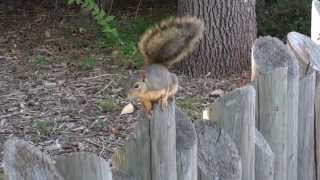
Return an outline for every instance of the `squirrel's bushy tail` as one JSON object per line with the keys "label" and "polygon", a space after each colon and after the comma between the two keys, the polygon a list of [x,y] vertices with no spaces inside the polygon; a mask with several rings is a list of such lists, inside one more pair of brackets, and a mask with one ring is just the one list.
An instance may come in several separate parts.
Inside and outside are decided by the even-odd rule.
{"label": "squirrel's bushy tail", "polygon": [[152,64],[161,64],[169,66],[179,61],[184,58],[187,54],[193,50],[194,46],[200,39],[202,35],[204,28],[203,22],[199,19],[195,17],[181,17],[162,21],[157,25],[145,32],[142,36],[139,43],[139,51],[143,54],[145,61],[145,65]]}

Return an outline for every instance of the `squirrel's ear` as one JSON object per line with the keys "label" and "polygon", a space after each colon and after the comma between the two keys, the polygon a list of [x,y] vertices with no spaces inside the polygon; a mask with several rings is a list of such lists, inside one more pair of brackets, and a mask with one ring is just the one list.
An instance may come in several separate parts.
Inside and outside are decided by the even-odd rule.
{"label": "squirrel's ear", "polygon": [[194,49],[195,45],[202,37],[204,30],[204,24],[202,20],[195,17],[188,17],[181,17],[168,19],[161,22],[155,26],[146,31],[141,37],[138,45],[140,51],[144,57],[146,65],[151,64],[160,64],[164,65],[169,66],[180,61],[186,56]]}

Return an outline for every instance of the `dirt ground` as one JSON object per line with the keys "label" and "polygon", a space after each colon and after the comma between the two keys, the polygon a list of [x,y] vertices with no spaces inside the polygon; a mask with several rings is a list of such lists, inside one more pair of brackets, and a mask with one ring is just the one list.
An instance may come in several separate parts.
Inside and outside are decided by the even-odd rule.
{"label": "dirt ground", "polygon": [[[77,8],[63,6],[55,10],[50,3],[40,3],[36,4],[28,1],[18,1],[14,3],[0,1],[0,173],[2,168],[3,146],[7,138],[16,136],[28,141],[53,156],[76,151],[86,151],[93,152],[104,158],[108,158],[118,147],[124,144],[130,133],[134,132],[135,123],[138,115],[137,111],[131,114],[120,116],[120,110],[129,102],[126,98],[126,87],[129,71],[134,70],[111,57],[111,48],[101,40],[98,28],[94,21],[79,12]],[[177,104],[194,119],[200,119],[204,108],[216,98],[219,91],[227,92],[248,82],[249,78],[249,72],[245,72],[242,76],[234,75],[221,79],[200,78],[192,79],[179,75],[180,85],[177,97]],[[123,13],[130,17],[130,11]],[[136,107],[139,111],[141,107],[138,103]]]}

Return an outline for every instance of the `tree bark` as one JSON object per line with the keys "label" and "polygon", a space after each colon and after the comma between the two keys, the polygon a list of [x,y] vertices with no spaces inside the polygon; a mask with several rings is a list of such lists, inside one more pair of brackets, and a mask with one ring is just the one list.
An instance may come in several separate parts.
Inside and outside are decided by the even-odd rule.
{"label": "tree bark", "polygon": [[250,67],[251,46],[256,37],[256,27],[255,0],[240,1],[228,0],[221,1],[217,0],[178,0],[178,15],[183,16],[187,15],[196,16],[204,20],[205,28],[204,37],[191,55],[179,65],[179,71],[190,76],[200,76],[209,74],[213,77],[217,77],[229,73],[241,72],[241,71]]}

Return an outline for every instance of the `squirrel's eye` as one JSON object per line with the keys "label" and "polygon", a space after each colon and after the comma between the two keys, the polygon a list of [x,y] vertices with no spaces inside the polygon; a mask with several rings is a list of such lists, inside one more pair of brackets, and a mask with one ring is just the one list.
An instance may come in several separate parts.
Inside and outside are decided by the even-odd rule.
{"label": "squirrel's eye", "polygon": [[139,86],[140,85],[136,84],[135,83],[134,88],[138,89],[136,88],[139,88]]}

